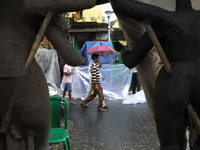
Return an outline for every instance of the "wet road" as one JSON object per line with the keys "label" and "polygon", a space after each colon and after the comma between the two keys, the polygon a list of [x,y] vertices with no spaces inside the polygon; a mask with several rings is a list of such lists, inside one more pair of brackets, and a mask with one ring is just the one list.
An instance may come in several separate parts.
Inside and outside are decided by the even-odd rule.
{"label": "wet road", "polygon": [[[75,105],[70,105],[69,114],[69,132],[70,138],[71,150],[159,150],[159,143],[154,124],[150,117],[148,112],[146,103],[133,105],[123,105],[121,100],[106,101],[110,106],[106,112],[97,112],[97,100],[94,100],[88,104],[92,106],[84,111],[83,111],[79,104],[80,100],[76,100],[77,104]],[[52,145],[49,150],[63,150],[62,144],[57,145]]]}

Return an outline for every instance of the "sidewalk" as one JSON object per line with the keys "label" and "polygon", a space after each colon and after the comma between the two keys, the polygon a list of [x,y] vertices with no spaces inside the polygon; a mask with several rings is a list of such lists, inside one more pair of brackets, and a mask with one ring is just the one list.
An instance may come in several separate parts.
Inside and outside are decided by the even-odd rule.
{"label": "sidewalk", "polygon": [[[88,104],[92,106],[84,111],[83,111],[79,104],[81,100],[76,100],[77,104],[75,105],[70,105],[69,116],[69,132],[70,138],[71,150],[159,150],[159,143],[157,135],[154,124],[149,115],[147,108],[146,103],[133,105],[123,105],[121,100],[110,100],[105,102],[110,105],[106,112],[97,112],[97,100],[94,100]],[[63,150],[62,143],[58,145],[54,145],[50,147],[50,150]]]}

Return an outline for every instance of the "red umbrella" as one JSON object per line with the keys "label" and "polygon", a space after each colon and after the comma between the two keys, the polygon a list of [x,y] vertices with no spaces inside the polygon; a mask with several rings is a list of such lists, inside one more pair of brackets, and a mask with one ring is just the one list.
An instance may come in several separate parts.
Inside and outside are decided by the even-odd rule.
{"label": "red umbrella", "polygon": [[116,53],[116,51],[112,48],[108,46],[95,46],[91,47],[87,52],[86,50],[85,54],[92,55],[94,53],[96,53],[100,55],[101,56],[105,56],[110,55]]}

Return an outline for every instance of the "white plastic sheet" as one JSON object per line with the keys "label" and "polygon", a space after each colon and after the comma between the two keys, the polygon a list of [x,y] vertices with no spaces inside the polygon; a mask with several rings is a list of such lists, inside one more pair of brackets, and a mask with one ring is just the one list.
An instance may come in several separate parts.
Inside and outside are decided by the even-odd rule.
{"label": "white plastic sheet", "polygon": [[56,51],[52,49],[52,50],[47,49],[45,48],[41,48],[43,49],[38,49],[37,54],[36,52],[35,58],[37,62],[40,66],[46,78],[48,84],[52,86],[54,88],[60,93],[60,91],[59,89],[61,80],[60,79],[60,71],[59,66],[58,59]]}
{"label": "white plastic sheet", "polygon": [[[129,89],[132,76],[132,74],[131,70],[126,67],[122,64],[117,65],[109,64],[103,64],[103,65],[100,70],[101,73],[105,80],[101,82],[103,88],[104,98],[109,100],[122,99],[123,99],[128,95],[128,91]],[[88,70],[88,66],[82,66],[78,67],[75,67],[74,72],[72,86],[72,97],[74,97],[74,99],[81,98],[82,100],[85,96],[90,86],[89,79]],[[63,89],[63,82],[61,85],[62,91]]]}
{"label": "white plastic sheet", "polygon": [[123,104],[133,104],[142,103],[146,102],[146,97],[145,99],[144,91],[142,90],[136,93],[137,94],[128,95],[124,100],[122,103]]}
{"label": "white plastic sheet", "polygon": [[[122,64],[115,65],[111,64],[103,64],[103,65],[100,70],[101,73],[105,80],[101,82],[105,99],[111,100],[120,99],[124,99],[123,104],[133,104],[137,102],[138,104],[138,95],[136,95],[143,92],[143,91],[133,95],[128,95],[128,91],[130,86],[132,75],[132,71]],[[57,54],[55,50],[50,50],[46,49],[42,48],[44,49],[38,49],[38,50],[35,57],[42,70],[43,71],[47,81],[47,83],[51,85],[48,89],[52,92],[54,96],[58,91],[58,95],[62,96],[62,92],[64,88],[64,85],[63,80],[61,84],[60,83],[60,72]],[[75,99],[81,98],[82,99],[84,98],[90,86],[89,79],[88,70],[88,66],[82,66],[78,67],[72,67],[72,71],[74,71],[72,86],[72,97]],[[67,92],[66,95],[67,97]]]}

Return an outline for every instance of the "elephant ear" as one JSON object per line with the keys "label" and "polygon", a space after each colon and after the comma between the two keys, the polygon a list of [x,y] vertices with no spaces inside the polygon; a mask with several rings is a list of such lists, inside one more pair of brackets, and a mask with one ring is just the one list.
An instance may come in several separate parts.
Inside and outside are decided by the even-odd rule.
{"label": "elephant ear", "polygon": [[[160,63],[160,58],[157,53],[155,49],[152,49],[136,67],[139,75],[140,81],[142,82],[143,88],[147,102],[149,111],[151,116],[153,119],[154,121],[154,116],[153,97],[153,93],[154,91],[156,78],[161,66]],[[121,26],[127,42],[130,49],[133,50],[136,44],[141,38],[145,32],[145,28],[144,28],[142,23],[118,14],[116,14],[118,19]],[[115,2],[114,0],[110,0],[112,6]]]}
{"label": "elephant ear", "polygon": [[[161,66],[160,63],[160,58],[158,55],[158,54],[154,48],[145,56],[145,58],[136,66],[139,76],[140,80],[142,83],[143,88],[147,102],[149,111],[151,116],[153,119],[154,121],[154,117],[153,98],[153,93],[155,85],[156,78]],[[123,16],[117,15],[117,17],[123,30],[123,32],[124,34],[129,47],[132,50],[134,50],[135,45],[140,39],[143,35],[145,31],[144,27],[143,27],[142,23],[136,21],[132,19],[127,18]]]}
{"label": "elephant ear", "polygon": [[84,61],[83,57],[74,49],[72,44],[69,41],[67,34],[61,28],[57,23],[55,19],[56,18],[52,18],[52,19],[46,31],[45,35],[49,41],[50,41],[54,48],[62,58],[65,62],[66,63],[71,66],[77,66],[81,65]]}

